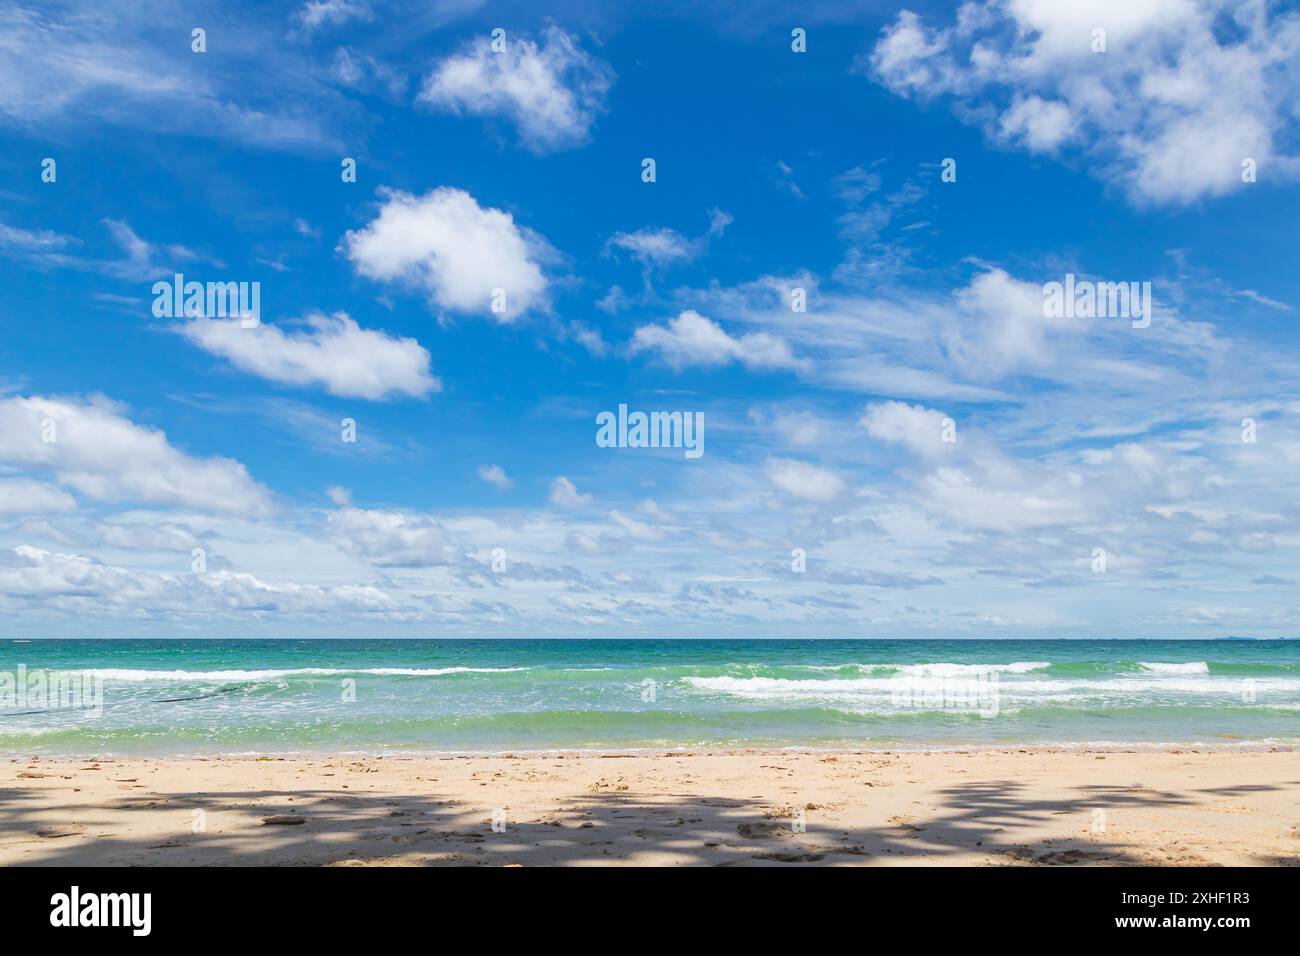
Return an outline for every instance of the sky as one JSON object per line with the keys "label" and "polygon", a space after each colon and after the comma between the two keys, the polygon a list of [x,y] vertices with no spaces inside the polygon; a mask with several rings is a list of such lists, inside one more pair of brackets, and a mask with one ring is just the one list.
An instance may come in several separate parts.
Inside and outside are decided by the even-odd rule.
{"label": "sky", "polygon": [[[248,5],[152,2],[0,4],[0,635],[11,637],[1192,637],[1300,635],[1300,271],[1295,268],[1300,185],[1300,8],[1252,0],[974,0],[968,3],[517,3],[336,0]],[[621,407],[703,420],[702,453],[598,442],[598,417]],[[155,290],[178,275],[199,283],[257,283],[256,317],[171,314]],[[1147,317],[1049,313],[1047,288],[1068,282],[1149,288]]]}

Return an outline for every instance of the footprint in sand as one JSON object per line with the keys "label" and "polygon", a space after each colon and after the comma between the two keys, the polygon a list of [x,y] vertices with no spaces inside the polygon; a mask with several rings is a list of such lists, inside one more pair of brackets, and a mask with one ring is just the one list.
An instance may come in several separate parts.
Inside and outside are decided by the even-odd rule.
{"label": "footprint in sand", "polygon": [[1115,858],[1119,854],[1110,854],[1086,851],[1079,849],[1071,849],[1062,851],[1055,851],[1043,854],[1033,858],[1035,862],[1042,864],[1057,865],[1091,862]]}
{"label": "footprint in sand", "polygon": [[759,839],[776,837],[784,839],[793,836],[793,831],[788,823],[762,822],[760,823],[742,823],[737,825],[737,831],[739,835],[748,839]]}

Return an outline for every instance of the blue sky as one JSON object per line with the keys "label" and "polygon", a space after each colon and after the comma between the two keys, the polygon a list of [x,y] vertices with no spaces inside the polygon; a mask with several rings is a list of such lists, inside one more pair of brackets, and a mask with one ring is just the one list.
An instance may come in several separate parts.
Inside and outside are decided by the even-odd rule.
{"label": "blue sky", "polygon": [[[1147,636],[1296,635],[1300,603],[1295,244],[1300,17],[1293,5],[1162,0],[1148,4],[992,0],[963,4],[675,5],[617,12],[586,4],[317,2],[269,5],[0,6],[0,315],[0,609],[8,636]],[[154,316],[152,286],[178,272],[195,281],[260,282],[260,325]],[[704,413],[706,453],[597,446],[595,416],[619,408]],[[1084,281],[1151,282],[1153,320],[1044,318],[1043,286],[1070,273]],[[340,179],[343,158],[356,159],[356,183]],[[341,420],[356,421],[357,442],[341,440]]]}

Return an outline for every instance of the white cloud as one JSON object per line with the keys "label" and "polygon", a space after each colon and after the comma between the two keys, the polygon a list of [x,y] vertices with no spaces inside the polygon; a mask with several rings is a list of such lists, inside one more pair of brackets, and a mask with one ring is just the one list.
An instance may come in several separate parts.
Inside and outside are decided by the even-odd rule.
{"label": "white cloud", "polygon": [[794,169],[783,161],[777,161],[777,168],[780,175],[775,180],[778,187],[787,191],[800,200],[808,198],[794,178],[795,174]]}
{"label": "white cloud", "polygon": [[[67,125],[92,123],[240,142],[261,148],[316,149],[334,145],[336,139],[323,124],[350,113],[349,104],[318,81],[316,69],[298,53],[286,50],[280,30],[261,30],[255,19],[222,42],[215,33],[208,40],[222,52],[197,55],[190,51],[189,24],[179,33],[159,28],[160,10],[147,6],[117,5],[111,11],[86,4],[37,5],[37,10],[6,3],[0,41],[0,123],[49,131]],[[209,69],[213,55],[223,57],[222,69]]]}
{"label": "white cloud", "polygon": [[596,358],[602,358],[608,354],[609,346],[598,329],[592,328],[579,321],[571,321],[566,327],[567,334],[573,339],[583,346],[590,355]]}
{"label": "white cloud", "polygon": [[[480,205],[467,191],[442,186],[419,197],[399,191],[382,191],[385,201],[376,219],[360,230],[347,232],[341,246],[360,274],[379,281],[400,283],[423,291],[435,307],[449,311],[489,315],[501,322],[509,323],[531,309],[545,307],[546,282],[538,261],[549,252],[544,239],[516,224],[511,213]],[[492,311],[495,289],[505,290],[505,311]]]}
{"label": "white cloud", "polygon": [[644,229],[629,233],[618,232],[608,240],[606,248],[624,249],[645,266],[655,268],[663,268],[674,263],[690,261],[699,253],[696,244],[672,228]]}
{"label": "white cloud", "polygon": [[822,437],[823,423],[816,415],[806,412],[790,412],[775,414],[771,421],[772,428],[787,441],[794,445],[803,446],[815,445]]}
{"label": "white cloud", "polygon": [[494,464],[479,466],[478,473],[480,479],[502,490],[509,488],[513,484],[502,466]]}
{"label": "white cloud", "polygon": [[[172,522],[154,523],[116,521],[95,523],[96,542],[103,546],[128,550],[155,551],[189,551],[204,544],[203,540],[194,534],[192,530]],[[217,556],[209,555],[209,567],[219,571],[215,566]]]}
{"label": "white cloud", "polygon": [[[1300,14],[1263,4],[1245,4],[1230,0],[1152,0],[1140,3],[1112,0],[1075,4],[1046,0],[975,0],[962,6],[953,25],[931,29],[912,11],[901,12],[860,66],[897,94],[926,99],[949,94],[959,100],[959,115],[983,126],[992,138],[1048,153],[1076,143],[1108,179],[1118,179],[1136,201],[1181,205],[1241,188],[1241,161],[1248,157],[1258,161],[1261,180],[1294,178],[1300,171],[1300,158],[1284,151],[1297,126],[1290,98],[1300,57]],[[1093,52],[1093,29],[1106,31],[1106,53]]]}
{"label": "white cloud", "polygon": [[53,552],[25,545],[0,553],[0,602],[80,615],[93,614],[96,618],[162,616],[175,619],[195,615],[207,620],[214,616],[244,619],[250,614],[263,613],[321,615],[353,614],[405,616],[397,602],[383,591],[372,586],[342,585],[333,587],[264,581],[250,574],[220,570],[197,574],[158,574],[109,565],[81,555]]}
{"label": "white cloud", "polygon": [[525,146],[538,153],[565,149],[587,142],[596,116],[603,110],[605,98],[614,77],[609,65],[582,50],[573,37],[553,25],[544,32],[540,43],[508,33],[503,52],[493,52],[488,36],[476,40],[464,53],[442,60],[426,80],[417,100],[440,109],[473,115],[504,116],[514,123]]}
{"label": "white cloud", "polygon": [[45,483],[23,478],[0,479],[0,515],[21,514],[36,514],[76,510],[77,505],[75,499],[65,491]]}
{"label": "white cloud", "polygon": [[343,86],[363,92],[383,92],[395,100],[404,101],[409,84],[408,75],[378,60],[373,56],[356,51],[345,46],[336,49],[330,73]]}
{"label": "white cloud", "polygon": [[815,502],[828,502],[842,495],[847,487],[843,479],[831,470],[797,460],[773,457],[765,461],[763,470],[769,481],[780,490],[794,497]]}
{"label": "white cloud", "polygon": [[1013,534],[1029,529],[1058,526],[1079,529],[1087,527],[1101,515],[1103,506],[1095,494],[1084,486],[1080,474],[1063,468],[1045,467],[1036,463],[1021,463],[1000,454],[984,453],[973,456],[963,466],[940,466],[919,480],[916,489],[917,503],[938,521],[950,527]]}
{"label": "white cloud", "polygon": [[564,508],[571,508],[584,506],[592,502],[592,495],[579,492],[573,482],[565,476],[558,476],[552,481],[550,493],[550,500],[552,504]]}
{"label": "white cloud", "polygon": [[638,506],[638,510],[660,522],[666,522],[671,520],[671,516],[659,506],[657,502],[652,499],[644,499]]}
{"label": "white cloud", "polygon": [[1003,136],[1009,139],[1022,139],[1031,150],[1051,152],[1073,133],[1073,121],[1069,107],[1058,101],[1047,101],[1036,95],[1018,98],[1002,116],[1000,126]]}
{"label": "white cloud", "polygon": [[154,279],[160,275],[173,272],[188,263],[203,262],[222,268],[223,263],[180,244],[160,244],[141,238],[127,222],[105,218],[102,223],[123,254],[117,258],[98,258],[72,253],[71,249],[81,245],[80,240],[47,230],[33,231],[0,224],[0,253],[27,261],[38,267],[68,268],[132,281]]}
{"label": "white cloud", "polygon": [[0,248],[8,252],[25,255],[41,255],[56,254],[61,250],[77,244],[77,240],[71,237],[59,234],[49,230],[34,231],[10,226],[0,223]]}
{"label": "white cloud", "polygon": [[1000,269],[991,269],[975,276],[968,285],[953,293],[952,306],[937,319],[936,330],[946,357],[968,377],[974,379],[996,379],[1009,374],[1029,370],[1040,370],[1056,361],[1059,344],[1088,331],[1093,322],[1087,319],[1057,319],[1044,317],[1043,285],[1015,279]]}
{"label": "white cloud", "polygon": [[1234,294],[1270,308],[1282,311],[1294,311],[1293,307],[1287,304],[1263,295],[1252,289],[1244,289],[1236,292]]}
{"label": "white cloud", "polygon": [[[1087,481],[1080,466],[1063,458],[1049,464],[1031,460],[1023,461],[1007,455],[985,434],[974,428],[963,428],[952,444],[942,441],[945,415],[939,410],[895,401],[869,404],[859,422],[874,439],[904,447],[916,458],[901,465],[910,480],[904,496],[943,525],[977,531],[1014,534],[1028,529],[1061,526],[1085,527],[1100,517],[1105,508],[1105,492],[1095,480]],[[1127,466],[1142,460],[1136,455],[1129,457],[1125,468],[1113,468],[1113,479],[1130,483],[1138,474]]]}
{"label": "white cloud", "polygon": [[[138,425],[124,417],[121,407],[101,397],[83,401],[32,396],[0,399],[0,462],[52,474],[58,483],[96,500],[154,502],[228,513],[257,513],[270,509],[268,490],[251,479],[243,465],[227,457],[195,458],[174,448],[161,431]],[[54,442],[42,440],[51,434],[48,423],[52,422]]]}
{"label": "white cloud", "polygon": [[377,567],[425,567],[451,564],[458,554],[441,523],[429,516],[416,513],[363,509],[348,507],[331,513],[327,519],[328,530],[345,551]]}
{"label": "white cloud", "polygon": [[600,549],[599,543],[592,537],[580,531],[573,530],[566,536],[565,545],[570,551],[591,555],[599,553]]}
{"label": "white cloud", "polygon": [[919,405],[912,406],[900,401],[869,404],[859,422],[873,438],[883,441],[903,444],[917,454],[926,458],[936,457],[952,446],[943,443],[944,423],[947,416],[942,412]]}
{"label": "white cloud", "polygon": [[616,233],[606,243],[606,252],[612,249],[621,249],[631,254],[647,271],[664,269],[673,264],[690,262],[703,254],[708,248],[711,240],[721,236],[734,220],[732,215],[720,209],[714,208],[709,210],[710,223],[706,233],[691,239],[670,228],[646,229]]}
{"label": "white cloud", "polygon": [[658,540],[663,537],[663,533],[645,522],[639,520],[626,515],[617,510],[609,512],[610,521],[628,537],[640,540]]}
{"label": "white cloud", "polygon": [[368,3],[363,0],[309,0],[297,12],[296,17],[304,32],[311,32],[323,26],[337,26],[352,20],[371,20],[373,13]]}
{"label": "white cloud", "polygon": [[630,306],[631,301],[625,292],[619,285],[614,284],[603,297],[596,302],[596,307],[610,315],[614,315]]}
{"label": "white cloud", "polygon": [[806,369],[810,363],[795,357],[784,340],[765,332],[747,333],[739,337],[732,337],[717,323],[693,310],[686,310],[668,322],[667,326],[649,325],[636,328],[629,349],[631,355],[650,350],[659,353],[670,366],[678,370],[690,366],[716,366],[738,362],[752,369]]}
{"label": "white cloud", "polygon": [[342,311],[329,316],[314,312],[305,318],[306,331],[286,333],[279,327],[264,323],[245,329],[238,320],[192,319],[178,329],[189,341],[212,354],[226,358],[243,371],[277,383],[300,386],[322,386],[332,395],[378,400],[399,396],[421,397],[441,389],[441,382],[429,372],[429,353],[414,339],[393,337],[377,330],[364,330]]}
{"label": "white cloud", "polygon": [[[729,329],[744,326],[775,336],[799,358],[801,377],[814,383],[890,397],[943,401],[1006,402],[1030,378],[1091,390],[1102,376],[1111,388],[1169,388],[1187,363],[1201,363],[1224,348],[1210,324],[1183,319],[1172,306],[1177,280],[1152,276],[1153,320],[1150,329],[1133,330],[1126,319],[1044,317],[1043,279],[1063,281],[1065,271],[1041,275],[1029,282],[995,267],[981,266],[965,285],[940,293],[895,288],[867,295],[826,292],[813,276],[767,277],[728,290],[716,286],[680,299],[727,320]],[[808,289],[808,312],[792,314],[789,305],[791,287]],[[1141,278],[1130,275],[1096,277],[1076,269],[1079,279],[1124,281]],[[707,329],[695,337],[704,341],[687,354],[709,355]],[[660,329],[651,341],[669,337]],[[721,344],[711,354],[726,355]]]}
{"label": "white cloud", "polygon": [[[1263,563],[1277,578],[1256,602],[1260,628],[1290,634],[1282,580],[1296,578],[1295,505],[1278,491],[1300,466],[1299,403],[1251,405],[1261,424],[1259,445],[1240,441],[1237,425],[1244,411],[1213,403],[1195,418],[1206,425],[1162,431],[1161,438],[1105,444],[1094,439],[1080,446],[1073,412],[1057,391],[1036,428],[1030,412],[985,406],[955,410],[962,432],[941,458],[926,455],[940,411],[899,401],[868,404],[860,427],[844,416],[842,401],[816,407],[824,441],[816,443],[820,459],[769,459],[762,467],[718,461],[703,480],[654,482],[655,503],[644,500],[649,484],[613,482],[602,510],[562,514],[549,507],[435,515],[343,505],[321,522],[313,505],[283,524],[147,512],[113,517],[111,528],[90,516],[89,509],[24,522],[6,532],[32,547],[0,552],[0,615],[12,613],[38,633],[119,619],[121,630],[162,631],[200,619],[238,622],[241,628],[270,630],[286,614],[323,621],[317,632],[361,632],[376,617],[425,634],[430,622],[474,633],[507,632],[525,619],[540,633],[788,633],[792,626],[845,635],[876,625],[883,634],[978,633],[990,624],[1010,633],[1104,633],[1140,615],[1148,628],[1159,634],[1179,630],[1191,607],[1234,606]],[[130,550],[130,568],[83,557],[87,546]],[[791,577],[784,558],[793,546],[808,549],[810,575]],[[1231,633],[1243,614],[1197,623],[1197,634]],[[482,560],[492,547],[507,547],[511,570],[488,573]],[[188,574],[188,547],[209,546],[209,573]],[[1111,573],[1101,580],[1088,570],[1092,547],[1106,547]],[[558,484],[569,502],[591,504],[570,482]],[[942,602],[914,590],[924,583],[944,585]],[[758,424],[776,427],[776,414],[802,414],[767,408]],[[278,582],[279,568],[295,567],[294,583]],[[216,565],[217,543],[229,564]]]}

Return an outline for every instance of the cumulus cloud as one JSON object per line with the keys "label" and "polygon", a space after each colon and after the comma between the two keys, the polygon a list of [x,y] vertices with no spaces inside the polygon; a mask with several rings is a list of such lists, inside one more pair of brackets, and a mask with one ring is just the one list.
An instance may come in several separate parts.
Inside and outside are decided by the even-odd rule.
{"label": "cumulus cloud", "polygon": [[823,423],[817,416],[807,412],[776,413],[770,422],[774,430],[787,441],[795,445],[806,446],[815,444],[822,438]]}
{"label": "cumulus cloud", "polygon": [[1004,533],[1016,533],[1030,529],[1056,526],[1081,527],[1099,510],[1095,496],[1079,486],[1079,475],[1036,465],[1022,465],[1002,456],[979,456],[962,467],[939,467],[922,479],[917,487],[917,497],[923,508],[940,521],[953,527]]}
{"label": "cumulus cloud", "polygon": [[[421,196],[390,190],[380,191],[385,200],[377,217],[364,228],[346,233],[341,247],[361,275],[383,282],[395,282],[424,292],[437,310],[488,315],[503,323],[512,322],[531,309],[544,308],[547,283],[539,263],[550,249],[541,237],[515,223],[511,213],[480,205],[467,191],[441,186]],[[504,310],[494,311],[494,289],[504,291]]]}
{"label": "cumulus cloud", "polygon": [[543,33],[540,42],[507,34],[502,52],[493,51],[490,37],[477,38],[464,52],[441,61],[426,80],[417,101],[454,113],[504,117],[514,124],[524,145],[534,152],[543,153],[571,148],[587,141],[596,116],[602,111],[614,74],[609,65],[582,50],[575,38],[553,25]]}
{"label": "cumulus cloud", "polygon": [[872,437],[882,441],[902,444],[920,456],[930,458],[942,453],[948,446],[943,442],[944,424],[947,417],[943,412],[917,405],[913,406],[901,401],[890,401],[868,405],[859,422]]}
{"label": "cumulus cloud", "polygon": [[[115,520],[110,522],[96,522],[92,527],[93,538],[99,545],[127,550],[185,552],[204,545],[204,541],[190,528],[172,521]],[[221,560],[220,556],[208,554],[208,568],[216,569]]]}
{"label": "cumulus cloud", "polygon": [[1016,533],[1024,530],[1071,524],[1079,527],[1096,518],[1104,506],[1104,496],[1074,465],[1019,460],[1006,454],[986,435],[974,428],[966,428],[953,444],[943,442],[945,414],[937,410],[896,401],[869,404],[859,422],[874,439],[904,448],[914,458],[902,464],[911,488],[904,496],[943,525],[983,532]]}
{"label": "cumulus cloud", "polygon": [[937,316],[935,327],[943,354],[966,376],[973,379],[996,379],[1016,372],[1042,371],[1059,361],[1061,348],[1075,342],[1099,324],[1096,320],[1083,318],[1045,317],[1043,285],[1016,279],[1001,269],[990,269],[973,277],[969,285],[953,292],[952,307]]}
{"label": "cumulus cloud", "polygon": [[550,500],[552,504],[564,508],[571,508],[584,506],[590,503],[593,497],[589,494],[580,493],[572,481],[564,476],[558,476],[552,482],[550,492]]}
{"label": "cumulus cloud", "polygon": [[764,474],[774,486],[793,497],[814,502],[828,502],[842,495],[847,487],[844,481],[833,471],[806,462],[790,459],[771,457],[764,462]]}
{"label": "cumulus cloud", "polygon": [[750,369],[807,369],[808,362],[795,357],[785,341],[767,332],[754,332],[735,337],[730,335],[717,323],[693,310],[685,310],[663,327],[655,324],[636,328],[629,349],[631,355],[649,351],[658,353],[675,370],[691,366],[719,366],[738,362]]}
{"label": "cumulus cloud", "polygon": [[1001,117],[1000,128],[1002,135],[1009,139],[1021,139],[1032,151],[1052,151],[1069,137],[1073,131],[1073,118],[1069,107],[1058,101],[1047,101],[1036,95],[1018,97]]}
{"label": "cumulus cloud", "polygon": [[509,488],[513,484],[502,466],[494,464],[479,466],[478,473],[480,479],[502,490]]}
{"label": "cumulus cloud", "polygon": [[782,442],[788,444],[798,446],[814,446],[825,438],[826,427],[828,423],[815,413],[804,409],[792,410],[778,405],[769,407],[751,407],[747,413],[748,420]]}
{"label": "cumulus cloud", "polygon": [[[1300,57],[1300,14],[1267,5],[1223,0],[1155,0],[1141,4],[1118,0],[1078,4],[1041,0],[975,0],[962,6],[953,24],[931,28],[910,10],[900,13],[859,67],[897,94],[925,99],[949,95],[957,100],[959,116],[981,124],[993,139],[1047,154],[1076,143],[1110,179],[1118,179],[1136,201],[1180,205],[1242,187],[1241,161],[1253,157],[1265,177],[1291,178],[1300,173],[1300,157],[1286,151],[1295,135],[1297,118],[1289,102]],[[1106,53],[1094,52],[1094,29],[1105,29]]]}
{"label": "cumulus cloud", "polygon": [[168,504],[227,513],[256,513],[269,510],[269,492],[251,478],[241,463],[222,457],[196,458],[171,446],[163,432],[133,423],[124,416],[121,406],[100,397],[84,401],[33,396],[0,399],[0,462],[52,474],[57,482],[84,496],[101,501],[132,501]]}
{"label": "cumulus cloud", "polygon": [[63,490],[45,483],[21,478],[0,479],[0,515],[49,513],[75,510],[77,506],[74,498]]}
{"label": "cumulus cloud", "polygon": [[330,514],[327,520],[328,530],[337,542],[349,553],[377,567],[420,567],[452,564],[457,555],[446,530],[438,521],[427,515],[397,511],[373,510],[346,507]]}
{"label": "cumulus cloud", "polygon": [[287,333],[279,327],[263,323],[246,329],[239,322],[196,318],[179,327],[179,331],[189,341],[212,354],[226,358],[240,370],[275,383],[298,386],[321,386],[332,395],[378,400],[399,396],[419,397],[441,390],[441,382],[429,373],[429,354],[415,339],[394,337],[378,330],[364,330],[344,312],[328,316],[314,312],[305,318],[305,331]]}
{"label": "cumulus cloud", "polygon": [[0,603],[103,617],[165,616],[179,619],[190,615],[234,617],[260,612],[314,615],[377,614],[399,617],[404,615],[396,600],[374,586],[346,585],[332,587],[264,581],[250,574],[221,570],[197,574],[158,574],[109,565],[81,555],[53,552],[22,544],[8,551],[0,551]]}

